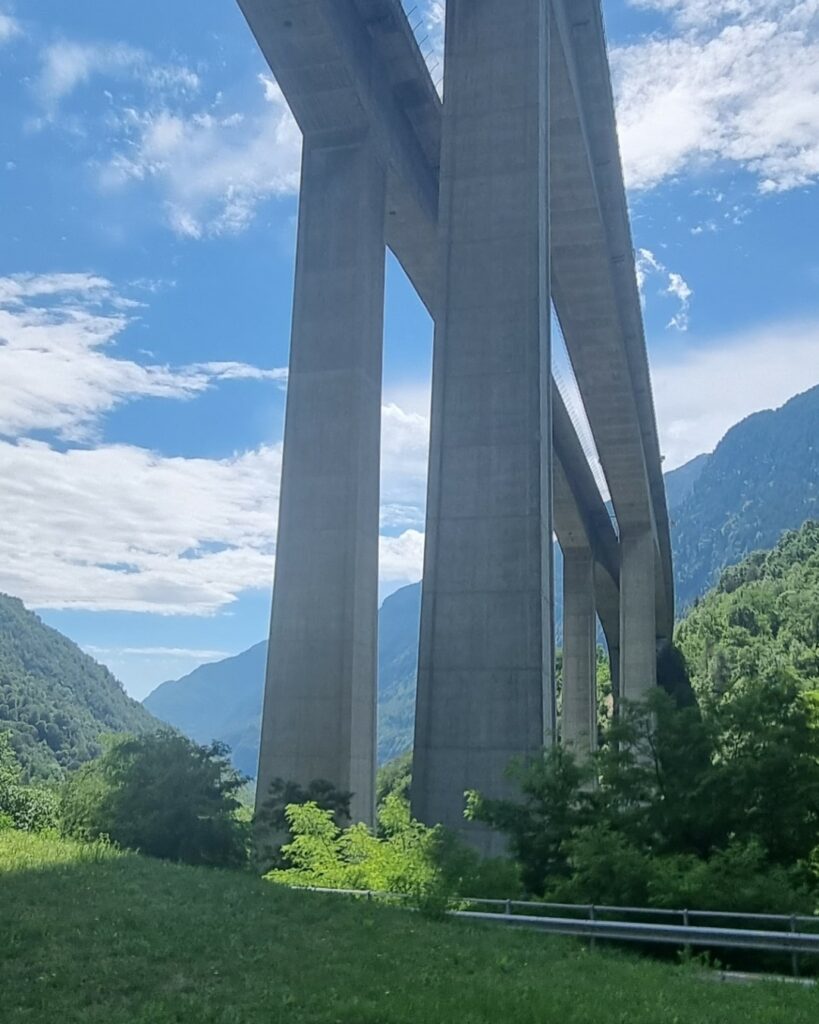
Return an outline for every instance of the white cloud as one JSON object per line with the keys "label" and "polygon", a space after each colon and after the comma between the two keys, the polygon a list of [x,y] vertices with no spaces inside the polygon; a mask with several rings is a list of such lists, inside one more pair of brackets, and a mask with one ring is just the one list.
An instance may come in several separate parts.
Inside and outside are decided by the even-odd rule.
{"label": "white cloud", "polygon": [[682,276],[678,273],[670,272],[668,286],[665,293],[676,297],[680,303],[680,309],[670,320],[668,326],[683,331],[687,330],[689,322],[688,312],[693,291]]}
{"label": "white cloud", "polygon": [[122,188],[139,182],[152,184],[161,196],[168,224],[178,235],[194,239],[240,232],[252,221],[258,203],[268,197],[295,193],[298,188],[302,137],[277,85],[267,76],[259,75],[265,98],[262,109],[252,113],[217,115],[211,112],[183,113],[165,108],[144,110],[126,109],[119,121],[124,137],[117,153],[100,168],[100,184],[107,189]]}
{"label": "white cloud", "polygon": [[396,537],[381,536],[379,552],[379,573],[381,581],[386,584],[394,583],[407,584],[421,579],[423,566],[424,536],[422,532],[415,530],[408,530]]}
{"label": "white cloud", "polygon": [[152,90],[185,94],[195,93],[200,88],[200,79],[196,72],[182,65],[159,65],[146,51],[121,43],[80,43],[64,40],[46,47],[42,54],[42,67],[35,84],[36,93],[47,110],[53,114],[61,101],[67,97],[79,86],[86,83],[94,76],[136,79]]}
{"label": "white cloud", "polygon": [[96,657],[120,656],[154,658],[194,659],[202,662],[219,660],[232,656],[230,651],[193,648],[163,647],[120,647],[112,648],[85,644],[82,649]]}
{"label": "white cloud", "polygon": [[679,272],[668,271],[666,267],[650,249],[640,248],[635,252],[635,269],[641,300],[645,306],[645,292],[648,279],[656,274],[666,279],[666,286],[660,293],[677,298],[680,307],[665,326],[686,332],[689,325],[689,312],[693,290]]}
{"label": "white cloud", "polygon": [[113,347],[131,322],[126,312],[134,303],[118,294],[109,280],[93,274],[52,274],[43,275],[23,274],[0,279],[0,435],[12,437],[37,431],[53,431],[68,439],[88,438],[102,416],[124,402],[142,397],[192,398],[221,380],[266,379],[283,384],[287,376],[284,369],[263,369],[236,362],[208,362],[179,367],[140,363],[113,355]]}
{"label": "white cloud", "polygon": [[41,441],[0,442],[0,464],[4,485],[0,493],[0,588],[37,607],[63,607],[156,612],[162,614],[209,614],[232,602],[243,590],[269,585],[273,577],[275,524],[281,459],[280,446],[267,446],[224,460],[170,458],[130,446],[105,446],[90,450],[57,451]]}
{"label": "white cloud", "polygon": [[[169,457],[129,445],[100,445],[91,449],[57,446],[24,435],[55,431],[68,441],[87,437],[116,404],[140,397],[192,398],[220,380],[270,379],[284,386],[285,370],[268,370],[233,361],[212,361],[176,368],[116,358],[112,348],[130,321],[121,307],[125,300],[107,278],[87,272],[0,277],[0,433],[9,439],[0,443],[0,588],[38,607],[63,607],[205,615],[231,604],[245,590],[272,586],[281,457],[280,445],[267,445],[224,459]],[[428,391],[417,387],[392,396],[384,407],[382,474],[388,528],[418,527],[423,521],[428,435]],[[401,536],[383,538],[382,578],[386,586],[419,578],[422,540],[418,529],[407,529]]]}
{"label": "white cloud", "polygon": [[647,189],[672,176],[727,161],[755,174],[760,192],[775,192],[811,184],[819,178],[819,4],[811,0],[632,0],[635,6],[650,7],[673,15],[672,30],[611,51],[618,103],[618,123],[627,182],[632,189]]}
{"label": "white cloud", "polygon": [[18,21],[8,13],[0,12],[0,45],[4,44],[20,34],[22,30]]}
{"label": "white cloud", "polygon": [[[0,443],[0,474],[5,483],[0,492],[0,591],[10,592],[36,607],[147,612],[169,615],[209,615],[231,604],[245,591],[272,587],[281,459],[281,445],[264,446],[223,460],[167,457],[128,445],[106,445],[93,449],[60,451],[43,442],[25,440]],[[420,579],[424,535],[411,528],[397,537],[381,537],[380,577],[387,588]],[[385,473],[400,474],[400,467],[388,462]]]}
{"label": "white cloud", "polygon": [[708,339],[688,346],[683,352],[653,358],[652,378],[662,449],[666,457],[665,469],[672,469],[701,453],[711,451],[730,427],[752,413],[764,409],[777,407],[794,395],[819,383],[819,321],[769,325],[730,336]]}

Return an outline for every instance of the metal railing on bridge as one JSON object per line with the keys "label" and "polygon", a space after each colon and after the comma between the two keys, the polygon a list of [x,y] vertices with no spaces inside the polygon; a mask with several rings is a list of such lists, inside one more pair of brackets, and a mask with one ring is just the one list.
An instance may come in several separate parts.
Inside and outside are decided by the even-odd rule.
{"label": "metal railing on bridge", "polygon": [[[535,901],[470,898],[458,898],[453,901],[460,908],[447,911],[450,916],[469,920],[535,929],[553,934],[571,936],[589,940],[592,946],[599,940],[680,946],[684,948],[716,948],[790,955],[792,975],[798,976],[800,956],[819,956],[819,917],[796,914],[784,915],[688,909],[671,909],[585,904],[551,903]],[[385,899],[399,903],[408,899],[408,895],[376,891],[309,887],[309,891],[371,899]],[[466,908],[488,907],[484,911]]]}

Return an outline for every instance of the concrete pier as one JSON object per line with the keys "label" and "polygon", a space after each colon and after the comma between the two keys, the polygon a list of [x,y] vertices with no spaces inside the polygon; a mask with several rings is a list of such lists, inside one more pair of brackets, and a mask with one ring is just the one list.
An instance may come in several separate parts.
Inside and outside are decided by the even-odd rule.
{"label": "concrete pier", "polygon": [[[503,840],[463,821],[464,790],[474,787],[490,797],[518,795],[503,773],[512,757],[535,755],[554,735],[552,526],[563,550],[591,552],[596,610],[608,644],[615,697],[642,698],[655,682],[655,645],[669,641],[675,621],[669,523],[599,0],[447,0],[446,104],[442,104],[400,0],[237,0],[306,140],[277,570],[259,781],[260,801],[274,776],[307,783],[320,776],[354,792],[353,815],[372,819],[378,485],[378,426],[384,242],[395,254],[436,323],[431,453],[413,801],[416,816],[455,828],[484,853],[500,852]],[[569,576],[567,734],[592,743],[588,575],[585,563]],[[549,322],[552,297],[596,452],[580,441],[577,423],[550,386]],[[616,520],[615,528],[595,478],[598,459]]]}
{"label": "concrete pier", "polygon": [[372,823],[374,810],[380,425],[385,246],[385,171],[366,133],[336,133],[331,146],[305,137],[301,185],[294,304],[274,593],[256,804],[263,803],[271,781],[278,777],[304,784],[322,778],[353,794],[352,819]]}
{"label": "concrete pier", "polygon": [[540,0],[505,0],[504,4],[452,0],[447,5],[445,82],[439,212],[442,288],[435,342],[431,449],[412,798],[414,814],[425,822],[445,824],[487,855],[503,851],[503,837],[463,820],[465,790],[476,789],[490,798],[517,794],[504,773],[513,757],[537,755],[554,727],[553,662],[550,295],[548,177],[548,6]]}
{"label": "concrete pier", "polygon": [[586,757],[597,747],[596,640],[596,624],[594,570],[594,562],[591,550],[585,547],[563,549],[563,671],[561,737],[564,744],[572,748],[579,757]]}
{"label": "concrete pier", "polygon": [[626,528],[621,532],[620,605],[620,693],[626,700],[635,701],[643,699],[656,684],[656,635],[655,592],[656,559],[654,535],[650,527],[640,528]]}

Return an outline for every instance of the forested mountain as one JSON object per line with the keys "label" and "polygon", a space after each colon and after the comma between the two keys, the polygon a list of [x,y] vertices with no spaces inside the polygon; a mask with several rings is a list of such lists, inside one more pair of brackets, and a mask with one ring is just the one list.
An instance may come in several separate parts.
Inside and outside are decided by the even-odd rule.
{"label": "forested mountain", "polygon": [[11,731],[13,748],[30,778],[45,779],[58,777],[63,769],[73,767],[99,753],[99,735],[111,732],[142,732],[157,728],[159,723],[143,706],[128,697],[114,676],[59,632],[47,626],[18,599],[0,594],[0,731]]}
{"label": "forested mountain", "polygon": [[819,518],[819,386],[794,398],[778,410],[755,413],[732,428],[702,465],[688,495],[675,507],[671,500],[672,536],[679,612],[716,582],[722,568],[736,563],[751,551],[772,547],[785,529],[797,529],[809,518]]}
{"label": "forested mountain", "polygon": [[[675,554],[675,570],[680,612],[717,580],[721,567],[735,563],[755,549],[773,546],[784,530],[797,528],[810,517],[819,518],[819,386],[795,398],[779,410],[755,414],[731,429],[712,455],[702,455],[665,475]],[[231,660],[203,667],[178,682],[166,683],[145,701],[152,712],[201,741],[219,738],[234,746],[237,766],[251,774],[255,773],[266,648],[264,643]],[[397,592],[384,602],[380,614],[378,754],[381,764],[409,747],[412,739],[420,596],[420,583]],[[556,613],[560,615],[560,588],[558,584]],[[559,581],[560,561],[558,550],[555,573]]]}
{"label": "forested mountain", "polygon": [[804,692],[813,693],[819,704],[819,521],[810,521],[799,530],[786,532],[773,550],[756,552],[723,571],[717,586],[691,609],[677,630],[677,640],[687,660],[693,684],[700,702],[707,706],[754,678],[772,682],[784,675],[798,682]]}

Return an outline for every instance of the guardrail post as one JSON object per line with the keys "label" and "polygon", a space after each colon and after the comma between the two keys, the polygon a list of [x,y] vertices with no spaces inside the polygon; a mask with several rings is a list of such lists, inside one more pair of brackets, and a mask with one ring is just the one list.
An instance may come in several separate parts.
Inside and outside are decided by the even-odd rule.
{"label": "guardrail post", "polygon": [[[682,911],[683,919],[683,924],[686,928],[690,927],[690,918],[689,911],[687,908]],[[688,958],[691,956],[692,948],[690,944],[686,943],[684,947],[684,955]]]}
{"label": "guardrail post", "polygon": [[[590,922],[594,922],[596,919],[596,915],[595,906],[592,904],[589,908],[589,918]],[[590,948],[593,952],[596,948],[596,937],[593,931],[590,938]]]}
{"label": "guardrail post", "polygon": [[505,913],[508,917],[512,915],[512,906],[511,899],[507,899],[505,902]]}
{"label": "guardrail post", "polygon": [[[799,977],[799,954],[794,950],[791,955],[791,963],[792,975],[795,977]],[[792,934],[797,932],[797,926],[796,915],[791,915],[790,920],[790,931]]]}

